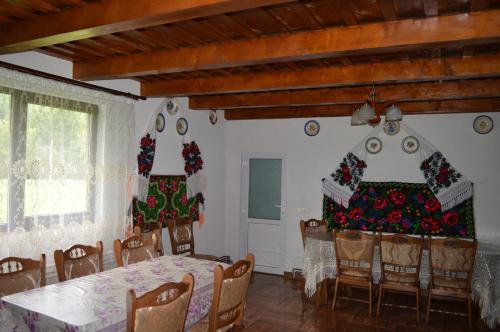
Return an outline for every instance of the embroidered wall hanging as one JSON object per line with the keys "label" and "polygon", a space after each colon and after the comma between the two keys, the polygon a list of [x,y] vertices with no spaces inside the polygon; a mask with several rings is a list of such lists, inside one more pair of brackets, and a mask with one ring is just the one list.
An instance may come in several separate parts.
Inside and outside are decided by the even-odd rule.
{"label": "embroidered wall hanging", "polygon": [[[420,143],[418,153],[415,154],[418,165],[424,176],[427,184],[429,188],[440,202],[442,211],[446,211],[472,197],[472,184],[467,178],[457,171],[431,143],[408,126],[402,123],[401,127],[409,134],[417,138]],[[349,207],[350,200],[362,179],[364,173],[364,169],[369,164],[368,160],[369,155],[365,149],[365,145],[368,138],[377,136],[381,131],[382,126],[377,126],[343,158],[339,166],[327,177],[323,179],[322,190],[324,195],[332,199],[337,203],[345,207]]]}
{"label": "embroidered wall hanging", "polygon": [[133,222],[134,226],[138,225],[147,229],[147,224],[151,224],[160,221],[166,228],[166,220],[179,217],[190,217],[194,220],[198,220],[198,207],[199,201],[197,196],[190,198],[187,197],[187,193],[186,176],[182,175],[151,175],[149,180],[149,189],[147,197],[144,202],[137,199],[133,200]]}
{"label": "embroidered wall hanging", "polygon": [[329,228],[352,229],[421,235],[446,236],[466,238],[474,238],[475,234],[472,197],[468,198],[444,212],[441,209],[441,204],[427,184],[421,183],[379,182],[361,182],[356,188],[347,209],[328,196],[324,196],[323,205],[323,219],[328,221]]}

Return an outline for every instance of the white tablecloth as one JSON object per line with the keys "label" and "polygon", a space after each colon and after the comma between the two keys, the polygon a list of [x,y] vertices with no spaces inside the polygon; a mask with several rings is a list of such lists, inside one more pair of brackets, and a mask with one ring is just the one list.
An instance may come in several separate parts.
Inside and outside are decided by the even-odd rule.
{"label": "white tablecloth", "polygon": [[219,264],[228,266],[221,263],[178,256],[164,256],[152,260],[140,262],[126,267],[117,268],[92,275],[24,292],[3,297],[0,301],[0,321],[1,331],[68,331],[126,331],[126,293],[133,288],[138,296],[167,282],[179,282],[186,273],[192,273],[195,281],[193,294],[185,327],[189,328],[208,314],[212,299],[214,278],[213,273],[214,268]]}
{"label": "white tablecloth", "polygon": [[[492,245],[488,245],[480,242],[476,255],[474,271],[472,283],[472,292],[474,300],[479,304],[481,317],[489,327],[493,328],[495,325],[500,323],[500,247]],[[327,278],[334,278],[336,275],[336,264],[334,247],[331,233],[318,233],[306,238],[303,271],[306,280],[305,289],[307,295],[312,296],[316,291],[316,284]],[[429,272],[428,251],[424,249],[422,260],[420,275],[420,283],[422,288],[426,288],[429,281]],[[379,281],[381,272],[380,265],[380,259],[378,247],[376,247],[374,253],[373,277],[375,284]]]}

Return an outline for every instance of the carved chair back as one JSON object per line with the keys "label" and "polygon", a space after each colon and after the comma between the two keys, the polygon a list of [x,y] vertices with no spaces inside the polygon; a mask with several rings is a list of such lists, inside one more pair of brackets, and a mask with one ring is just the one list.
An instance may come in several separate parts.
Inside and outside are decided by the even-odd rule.
{"label": "carved chair back", "polygon": [[124,266],[142,261],[151,259],[157,256],[155,250],[156,242],[157,240],[154,232],[152,236],[153,244],[145,244],[143,240],[140,236],[132,236],[122,241],[117,238],[114,242],[114,250],[116,263],[117,267]]}
{"label": "carved chair back", "polygon": [[367,234],[360,231],[352,230],[348,230],[343,232],[333,231],[335,250],[337,265],[337,276],[345,275],[349,276],[371,278],[373,265],[373,253],[376,241],[376,234]]}
{"label": "carved chair back", "polygon": [[475,256],[477,248],[477,239],[472,241],[452,238],[438,239],[429,238],[429,248],[430,246],[429,256],[431,276],[431,283],[433,287],[449,287],[459,289],[463,289],[469,291],[471,287],[471,281],[474,265]]}
{"label": "carved chair back", "polygon": [[380,235],[380,251],[382,275],[382,281],[387,280],[387,281],[412,284],[416,285],[418,283],[421,264],[421,260],[423,249],[423,238],[412,237],[400,234],[393,235]]}
{"label": "carved chair back", "polygon": [[327,224],[326,220],[310,219],[306,221],[300,219],[300,226],[303,244],[304,247],[305,245],[305,241],[306,237],[313,233],[318,232],[327,232],[328,230]]}
{"label": "carved chair back", "polygon": [[60,282],[92,274],[103,271],[103,245],[101,241],[97,241],[96,247],[78,244],[74,245],[65,251],[57,250],[54,253],[54,259],[58,276]]}
{"label": "carved chair back", "polygon": [[176,283],[167,283],[147,293],[137,298],[135,292],[132,288],[127,294],[127,332],[158,332],[162,331],[183,332],[194,285],[194,280],[193,275],[189,273],[183,277],[182,282]]}
{"label": "carved chair back", "polygon": [[164,256],[164,250],[162,240],[162,228],[163,226],[161,222],[153,224],[146,228],[141,229],[141,227],[137,226],[134,227],[134,235],[142,237],[143,240],[146,245],[150,245],[153,244],[153,234],[155,234],[157,240],[155,249],[159,256]]}
{"label": "carved chair back", "polygon": [[253,254],[248,254],[245,259],[237,262],[225,270],[220,265],[215,268],[214,273],[214,280],[215,278],[213,301],[209,316],[209,325],[208,332],[215,332],[221,330],[225,331],[234,327],[241,327],[242,324],[247,292],[254,266],[255,259]]}
{"label": "carved chair back", "polygon": [[168,228],[170,241],[173,255],[178,255],[187,253],[191,255],[195,255],[195,246],[193,232],[193,220],[190,218],[179,218],[174,220],[172,219],[167,220],[167,224]]}
{"label": "carved chair back", "polygon": [[0,260],[0,297],[36,288],[45,286],[45,268],[46,264],[45,255],[42,254],[39,261],[25,258],[13,257],[8,257]]}

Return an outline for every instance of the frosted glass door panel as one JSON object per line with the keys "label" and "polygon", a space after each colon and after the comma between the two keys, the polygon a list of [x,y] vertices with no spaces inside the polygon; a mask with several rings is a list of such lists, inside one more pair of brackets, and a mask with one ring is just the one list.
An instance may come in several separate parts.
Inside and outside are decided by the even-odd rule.
{"label": "frosted glass door panel", "polygon": [[281,220],[281,185],[282,159],[249,159],[249,189],[248,212],[248,218],[258,219]]}

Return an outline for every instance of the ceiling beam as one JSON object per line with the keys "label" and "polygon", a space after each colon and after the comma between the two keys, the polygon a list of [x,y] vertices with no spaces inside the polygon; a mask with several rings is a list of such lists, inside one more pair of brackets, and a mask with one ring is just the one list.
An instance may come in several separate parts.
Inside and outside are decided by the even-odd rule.
{"label": "ceiling beam", "polygon": [[376,23],[347,27],[338,27],[314,31],[220,43],[202,46],[118,56],[84,62],[74,63],[73,78],[83,80],[107,79],[209,69],[225,68],[288,61],[293,61],[385,52],[392,52],[425,47],[460,46],[500,41],[500,9],[469,14],[464,14]]}
{"label": "ceiling beam", "polygon": [[203,0],[181,1],[150,0],[146,1],[128,0],[110,0],[94,2],[56,13],[0,25],[0,54],[19,52],[41,47],[125,31],[164,24],[168,24],[186,20],[283,3],[289,2],[292,0]]}
{"label": "ceiling beam", "polygon": [[[189,97],[189,108],[194,110],[247,108],[258,107],[297,106],[323,105],[356,104],[363,102],[368,97],[372,87],[367,85],[358,87],[348,87],[285,91],[236,94],[193,96]],[[422,101],[500,97],[500,78],[490,79],[455,81],[397,84],[377,86],[375,90],[377,101],[384,102]]]}
{"label": "ceiling beam", "polygon": [[[355,108],[351,105],[329,105],[325,106],[299,106],[281,107],[240,109],[226,110],[224,114],[225,120],[275,119],[290,118],[334,117],[345,116],[350,116]],[[402,110],[404,115],[429,114],[469,113],[486,112],[500,112],[500,97],[493,99],[480,99],[458,100],[439,101],[423,102],[409,102],[399,103],[398,105]]]}
{"label": "ceiling beam", "polygon": [[500,76],[500,55],[485,55],[481,56],[461,57],[409,61],[392,61],[369,64],[361,64],[290,71],[226,76],[217,76],[205,78],[185,79],[141,83],[141,94],[148,97],[161,96],[177,96],[228,93],[277,90],[298,89],[341,86],[342,85],[360,85],[390,83],[397,83],[443,80],[455,80],[465,78],[494,77]]}

